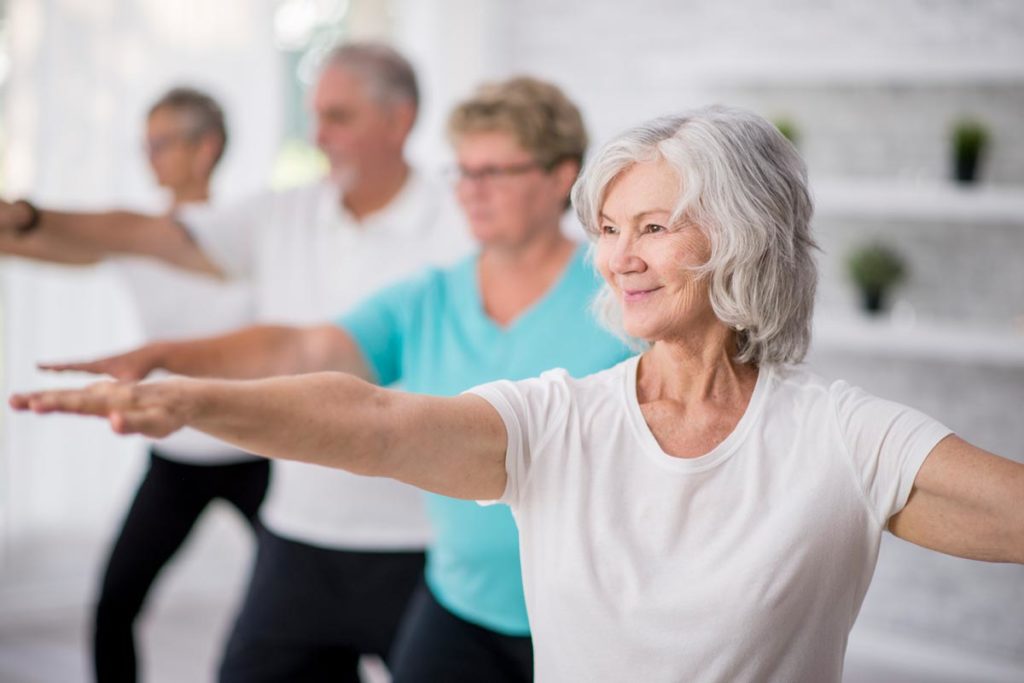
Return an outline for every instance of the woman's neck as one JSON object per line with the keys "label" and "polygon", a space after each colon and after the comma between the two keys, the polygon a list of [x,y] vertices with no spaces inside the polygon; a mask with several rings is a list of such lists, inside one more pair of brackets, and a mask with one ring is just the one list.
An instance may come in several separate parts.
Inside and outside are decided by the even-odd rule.
{"label": "woman's neck", "polygon": [[759,376],[757,366],[736,362],[735,333],[716,319],[702,329],[669,341],[658,341],[641,357],[637,380],[638,397],[641,403],[664,400],[687,404],[702,403],[707,401],[728,403],[737,400],[747,401]]}
{"label": "woman's neck", "polygon": [[208,181],[194,181],[175,188],[171,191],[172,197],[172,202],[175,207],[188,203],[204,203],[209,201],[210,194]]}
{"label": "woman's neck", "polygon": [[554,264],[561,265],[565,263],[576,245],[561,233],[560,228],[556,226],[548,229],[535,231],[530,237],[514,244],[505,244],[485,245],[481,254],[481,269],[502,272],[506,274],[545,268]]}
{"label": "woman's neck", "polygon": [[481,301],[487,314],[499,325],[508,324],[539,299],[543,297],[560,277],[577,246],[556,228],[514,245],[486,246],[481,253],[478,265],[478,277]]}

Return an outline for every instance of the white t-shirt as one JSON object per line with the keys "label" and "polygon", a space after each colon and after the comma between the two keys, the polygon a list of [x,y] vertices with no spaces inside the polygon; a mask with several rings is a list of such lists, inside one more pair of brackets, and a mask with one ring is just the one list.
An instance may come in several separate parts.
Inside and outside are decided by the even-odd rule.
{"label": "white t-shirt", "polygon": [[[254,311],[251,293],[247,285],[240,281],[225,282],[217,279],[185,271],[149,258],[125,257],[112,260],[110,266],[124,284],[134,305],[143,335],[147,341],[202,337],[224,333],[252,323]],[[192,464],[224,464],[256,459],[252,456],[194,429],[184,429],[154,442],[162,457],[175,461]]]}
{"label": "white t-shirt", "polygon": [[[464,221],[448,191],[413,173],[398,196],[387,207],[357,221],[343,209],[337,188],[324,181],[282,192],[268,193],[225,211],[185,211],[178,215],[210,258],[232,275],[250,281],[255,294],[257,317],[261,323],[298,325],[324,323],[344,313],[383,286],[414,274],[427,265],[447,265],[465,254],[470,244]],[[327,548],[380,550],[419,549],[429,542],[430,530],[419,491],[389,479],[364,477],[337,470],[301,463],[275,460],[270,489],[261,511],[262,520],[273,533]]]}
{"label": "white t-shirt", "polygon": [[498,410],[508,430],[507,487],[501,500],[511,506],[519,526],[525,592],[534,640],[537,681],[569,681],[777,681],[819,683],[840,682],[847,638],[874,571],[880,538],[887,520],[904,506],[921,463],[949,430],[914,410],[873,397],[843,382],[827,383],[802,368],[762,368],[746,413],[722,444],[701,457],[686,459],[666,455],[647,426],[636,397],[637,356],[605,371],[577,381],[559,369],[524,382],[499,382],[472,389]]}

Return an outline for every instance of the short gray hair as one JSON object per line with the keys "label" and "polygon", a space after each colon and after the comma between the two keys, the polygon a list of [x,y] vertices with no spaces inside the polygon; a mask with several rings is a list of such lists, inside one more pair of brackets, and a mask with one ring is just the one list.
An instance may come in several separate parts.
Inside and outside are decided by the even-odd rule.
{"label": "short gray hair", "polygon": [[167,109],[183,115],[187,120],[188,129],[185,134],[192,140],[196,140],[205,135],[212,135],[219,141],[220,146],[213,163],[215,167],[226,149],[228,137],[224,114],[221,105],[210,95],[193,87],[179,86],[171,89],[164,94],[149,107],[148,116],[152,116],[157,110]]}
{"label": "short gray hair", "polygon": [[[817,276],[810,222],[814,207],[807,187],[806,166],[793,145],[770,123],[755,113],[716,105],[675,116],[661,117],[625,132],[607,143],[586,167],[571,193],[580,221],[593,239],[600,234],[600,212],[610,183],[626,169],[637,163],[664,159],[679,175],[682,190],[671,220],[692,220],[709,238],[711,253],[709,261],[695,270],[707,279],[711,304],[717,318],[736,331],[737,361],[754,365],[802,362],[809,346]],[[619,307],[606,286],[594,304],[598,315],[615,332],[622,334]]]}
{"label": "short gray hair", "polygon": [[333,48],[327,53],[322,62],[322,68],[329,66],[339,66],[352,71],[365,79],[373,95],[378,102],[389,105],[398,102],[406,102],[412,105],[414,111],[419,109],[420,94],[415,72],[409,61],[396,50],[386,44],[375,42],[351,42]]}

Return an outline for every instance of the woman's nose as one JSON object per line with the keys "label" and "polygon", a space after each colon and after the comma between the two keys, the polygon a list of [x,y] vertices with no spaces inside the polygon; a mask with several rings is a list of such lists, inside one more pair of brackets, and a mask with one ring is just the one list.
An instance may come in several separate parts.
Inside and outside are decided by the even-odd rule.
{"label": "woman's nose", "polygon": [[636,240],[628,234],[622,234],[615,241],[609,259],[609,266],[612,271],[618,274],[636,272],[641,272],[646,268],[645,263],[638,253]]}

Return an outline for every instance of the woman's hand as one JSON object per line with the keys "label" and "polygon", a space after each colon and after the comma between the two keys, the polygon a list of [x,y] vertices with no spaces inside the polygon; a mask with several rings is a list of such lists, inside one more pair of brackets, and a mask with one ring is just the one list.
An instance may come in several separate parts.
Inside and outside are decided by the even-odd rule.
{"label": "woman's hand", "polygon": [[134,382],[144,379],[153,371],[162,367],[162,358],[164,345],[156,343],[143,346],[137,349],[124,353],[90,361],[57,363],[40,363],[37,367],[42,370],[58,372],[69,372],[73,371],[107,375],[124,382]]}
{"label": "woman's hand", "polygon": [[43,391],[12,395],[9,402],[14,410],[34,412],[38,414],[67,413],[103,417],[108,419],[114,431],[121,434],[141,434],[154,438],[162,438],[185,426],[188,418],[184,390],[188,380],[171,380],[144,384],[106,381],[93,384],[81,389]]}

